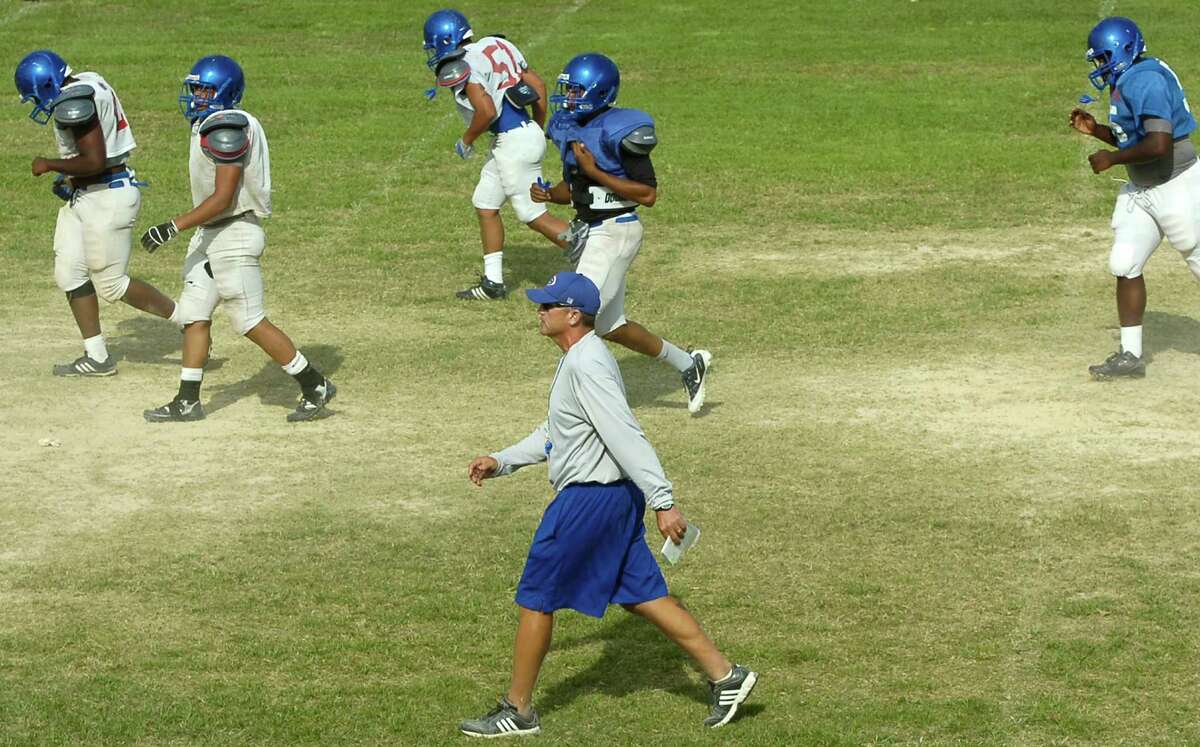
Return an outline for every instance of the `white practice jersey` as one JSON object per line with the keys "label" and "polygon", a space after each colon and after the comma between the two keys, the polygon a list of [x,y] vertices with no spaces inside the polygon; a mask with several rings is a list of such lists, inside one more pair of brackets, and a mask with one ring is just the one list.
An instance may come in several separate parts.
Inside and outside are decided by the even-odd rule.
{"label": "white practice jersey", "polygon": [[[137,148],[131,129],[115,92],[101,76],[92,72],[83,72],[71,75],[77,80],[62,87],[64,91],[83,84],[89,85],[94,91],[93,98],[105,142],[106,154],[106,168],[126,162],[130,152]],[[70,128],[65,129],[56,125],[54,129],[61,158],[66,159],[78,156],[79,152],[74,134]]]}
{"label": "white practice jersey", "polygon": [[501,111],[505,91],[519,82],[522,74],[528,67],[526,60],[514,43],[498,37],[488,36],[466,46],[464,59],[468,63],[471,72],[467,81],[455,89],[454,94],[456,104],[465,122],[469,125],[474,115],[474,110],[466,94],[466,83],[475,83],[481,85],[487,95],[491,97],[497,112]]}
{"label": "white practice jersey", "polygon": [[[234,165],[240,165],[243,172],[235,197],[229,208],[212,219],[210,223],[250,211],[262,219],[271,216],[271,186],[268,142],[262,127],[255,117],[242,110],[222,110],[238,113],[246,117],[249,122],[247,129],[249,144],[247,151]],[[205,153],[201,146],[200,122],[193,124],[189,158],[191,188],[194,206],[197,206],[214,193],[217,163]]]}

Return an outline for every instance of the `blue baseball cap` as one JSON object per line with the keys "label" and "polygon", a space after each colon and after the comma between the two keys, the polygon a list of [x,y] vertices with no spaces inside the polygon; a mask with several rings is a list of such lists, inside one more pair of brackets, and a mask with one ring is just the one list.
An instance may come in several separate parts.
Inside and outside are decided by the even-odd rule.
{"label": "blue baseball cap", "polygon": [[530,301],[540,304],[561,304],[575,308],[594,317],[600,309],[600,295],[597,287],[592,280],[576,272],[564,271],[555,274],[543,288],[527,289],[525,292]]}

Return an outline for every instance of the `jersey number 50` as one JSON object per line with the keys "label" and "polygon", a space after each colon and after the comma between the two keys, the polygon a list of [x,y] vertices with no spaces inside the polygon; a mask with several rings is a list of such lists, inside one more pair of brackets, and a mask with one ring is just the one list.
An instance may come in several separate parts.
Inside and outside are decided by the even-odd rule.
{"label": "jersey number 50", "polygon": [[[488,46],[483,49],[483,54],[491,61],[494,72],[505,74],[505,80],[498,85],[498,90],[502,90],[517,84],[520,80],[519,75],[520,67],[516,60],[515,56],[509,47],[499,42]],[[497,55],[501,52],[506,56],[508,60],[502,59]]]}

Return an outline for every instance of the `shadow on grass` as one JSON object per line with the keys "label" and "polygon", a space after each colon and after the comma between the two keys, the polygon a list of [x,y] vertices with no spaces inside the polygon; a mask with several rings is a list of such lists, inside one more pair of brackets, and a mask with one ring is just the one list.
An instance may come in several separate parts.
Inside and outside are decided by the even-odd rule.
{"label": "shadow on grass", "polygon": [[[627,392],[627,398],[631,409],[648,406],[662,408],[683,410],[682,416],[686,416],[687,396],[679,373],[664,362],[641,355],[621,358],[620,365]],[[721,406],[721,402],[709,398],[701,411],[692,417],[702,418],[707,416],[711,411]],[[610,342],[610,347],[616,352],[624,349]]]}
{"label": "shadow on grass", "polygon": [[539,235],[532,232],[527,228],[518,224],[514,231],[518,230],[531,235],[522,237],[520,243],[507,245],[505,249],[505,274],[510,293],[516,292],[521,288],[541,287],[556,273],[570,268],[560,249]]}
{"label": "shadow on grass", "polygon": [[[209,415],[248,397],[257,395],[263,404],[292,409],[298,401],[299,391],[293,379],[282,371],[279,365],[267,358],[261,370],[250,378],[231,384],[210,387],[211,398],[203,405]],[[304,346],[301,351],[324,375],[332,379],[345,360],[338,347],[329,345]],[[249,354],[265,355],[251,347]]]}
{"label": "shadow on grass", "polygon": [[553,644],[547,663],[548,668],[554,667],[555,653],[600,642],[603,648],[599,658],[587,668],[547,688],[537,699],[537,708],[543,715],[565,707],[583,694],[598,693],[619,698],[644,690],[660,690],[683,696],[707,705],[708,694],[704,686],[696,683],[690,673],[694,669],[687,655],[648,621],[619,609],[612,609],[606,614],[618,617],[618,621],[594,634]]}
{"label": "shadow on grass", "polygon": [[1172,350],[1194,355],[1200,355],[1200,321],[1194,318],[1161,312],[1150,311],[1145,314],[1144,325],[1148,328],[1145,343],[1145,352],[1148,359],[1156,353]]}
{"label": "shadow on grass", "polygon": [[[117,334],[112,336],[108,343],[109,348],[116,360],[177,367],[181,364],[182,333],[171,323],[153,316],[145,314],[120,321],[117,326]],[[206,371],[220,370],[226,359],[214,356],[206,366]]]}

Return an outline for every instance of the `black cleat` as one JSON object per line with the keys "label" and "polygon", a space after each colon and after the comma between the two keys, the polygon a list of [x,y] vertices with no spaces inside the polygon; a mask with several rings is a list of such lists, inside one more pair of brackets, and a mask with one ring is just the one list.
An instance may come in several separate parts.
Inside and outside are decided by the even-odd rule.
{"label": "black cleat", "polygon": [[711,364],[712,354],[706,350],[689,351],[688,351],[693,359],[694,365],[682,374],[682,380],[686,390],[688,399],[688,409],[690,413],[697,413],[703,406],[705,399],[705,384],[708,370]]}
{"label": "black cleat", "polygon": [[481,276],[478,284],[469,288],[456,292],[456,297],[467,300],[499,300],[504,298],[508,292],[504,282],[497,283],[492,281],[485,276]]}
{"label": "black cleat", "polygon": [[146,421],[151,423],[166,422],[186,422],[203,420],[206,416],[200,402],[180,399],[174,399],[164,405],[154,409],[144,411],[143,415]]}
{"label": "black cleat", "polygon": [[734,663],[731,674],[718,682],[710,682],[710,689],[712,708],[710,715],[704,720],[704,724],[711,728],[716,728],[724,725],[734,718],[740,704],[749,696],[757,681],[758,674]]}
{"label": "black cleat", "polygon": [[116,364],[111,355],[106,361],[102,363],[95,360],[86,354],[71,363],[63,364],[58,364],[53,367],[53,375],[63,377],[103,377],[115,375],[117,371]]}
{"label": "black cleat", "polygon": [[467,736],[489,738],[511,736],[534,735],[540,733],[540,722],[537,712],[533,710],[530,718],[522,717],[516,707],[504,696],[495,708],[479,718],[466,720],[460,723],[460,731]]}
{"label": "black cleat", "polygon": [[325,378],[322,384],[314,389],[303,391],[301,398],[294,412],[290,413],[286,418],[288,422],[297,422],[306,421],[316,418],[324,409],[328,403],[336,396],[337,388],[329,379]]}
{"label": "black cleat", "polygon": [[1109,380],[1117,378],[1145,378],[1145,360],[1138,357],[1127,351],[1112,353],[1102,364],[1093,365],[1088,368],[1089,373],[1094,380]]}

